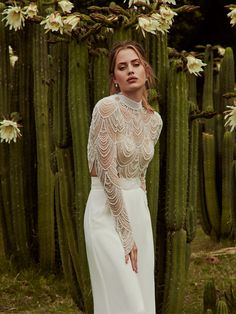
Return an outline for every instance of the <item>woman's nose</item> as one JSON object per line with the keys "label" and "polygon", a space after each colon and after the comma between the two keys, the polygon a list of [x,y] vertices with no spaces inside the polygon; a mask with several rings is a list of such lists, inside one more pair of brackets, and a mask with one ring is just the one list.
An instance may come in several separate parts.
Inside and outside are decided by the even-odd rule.
{"label": "woman's nose", "polygon": [[128,75],[133,74],[134,73],[132,65],[129,65],[128,68]]}

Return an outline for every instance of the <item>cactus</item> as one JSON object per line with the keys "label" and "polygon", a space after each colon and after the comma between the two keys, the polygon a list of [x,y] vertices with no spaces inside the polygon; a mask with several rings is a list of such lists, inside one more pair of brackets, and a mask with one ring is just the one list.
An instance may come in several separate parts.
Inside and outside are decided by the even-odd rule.
{"label": "cactus", "polygon": [[[156,224],[158,208],[159,187],[160,173],[159,143],[157,143],[155,147],[154,157],[153,158],[148,168],[146,178],[147,191],[148,201],[149,208],[151,216],[152,226],[154,242],[154,246],[155,246],[156,236]],[[152,89],[153,90],[149,90],[149,104],[156,110],[158,110],[157,103],[157,95],[156,90]]]}
{"label": "cactus", "polygon": [[182,313],[182,309],[184,296],[185,276],[186,271],[185,269],[186,261],[186,257],[185,253],[186,249],[186,231],[182,229],[168,233],[167,240],[167,250],[166,271],[164,301],[162,308],[162,313],[169,314],[175,313],[180,314]]}
{"label": "cactus", "polygon": [[[213,92],[213,87],[214,89],[213,82],[213,65],[214,61],[213,56],[213,51],[211,45],[207,45],[205,51],[205,62],[207,65],[204,70],[204,81],[203,88],[202,107],[203,111],[208,112],[212,112],[214,111]],[[204,122],[204,128],[205,132],[213,133],[214,131],[214,118],[212,118]]]}
{"label": "cactus", "polygon": [[53,111],[52,116],[53,122],[52,129],[53,141],[56,146],[63,148],[67,147],[71,145],[71,133],[69,120],[68,103],[67,95],[68,85],[68,43],[63,41],[58,40],[55,38],[51,39],[57,42],[50,46],[50,51],[52,59],[51,65],[52,71],[51,77],[52,83],[51,91],[52,95],[52,101]]}
{"label": "cactus", "polygon": [[87,146],[89,122],[90,108],[88,101],[88,47],[86,41],[78,43],[73,39],[69,44],[69,73],[68,100],[70,120],[72,135],[72,142],[74,162],[75,190],[75,200],[76,214],[75,214],[78,249],[80,257],[79,268],[80,266],[80,272],[79,285],[83,294],[83,297],[86,311],[90,313],[92,311],[91,290],[85,245],[83,226],[83,221],[84,211],[88,195],[90,184],[90,179],[87,162]]}
{"label": "cactus", "polygon": [[48,87],[47,83],[48,77],[48,59],[46,39],[42,29],[37,25],[32,25],[33,33],[32,37],[33,55],[34,87],[34,103],[35,121],[36,133],[37,155],[37,178],[38,200],[38,228],[39,246],[40,266],[45,269],[52,269],[55,264],[55,234],[54,230],[55,226],[54,215],[54,177],[51,170],[49,162],[49,158],[50,152],[49,143],[48,106]]}
{"label": "cactus", "polygon": [[225,302],[226,301],[220,300],[217,302],[216,309],[216,314],[227,314],[229,313],[227,305]]}
{"label": "cactus", "polygon": [[218,238],[220,234],[220,211],[218,201],[216,186],[216,175],[215,171],[216,167],[215,154],[215,139],[213,134],[203,133],[202,142],[203,140],[203,165],[205,190],[206,200],[207,207],[209,220],[211,224],[212,228],[212,235]]}
{"label": "cactus", "polygon": [[168,91],[167,100],[168,104],[167,113],[167,121],[168,125],[167,132],[167,142],[166,189],[165,199],[166,209],[166,219],[167,237],[165,281],[164,296],[164,301],[162,309],[162,313],[182,313],[182,307],[184,292],[184,286],[186,275],[186,243],[186,232],[183,228],[186,215],[187,199],[187,191],[189,155],[188,124],[189,105],[187,99],[187,87],[186,74],[182,71],[178,71],[183,66],[179,60],[173,60],[170,65],[170,69],[168,79]]}
{"label": "cactus", "polygon": [[236,312],[236,291],[235,286],[234,288],[231,282],[230,287],[228,292],[227,290],[224,294],[227,305],[230,312],[230,313],[235,314]]}
{"label": "cactus", "polygon": [[231,187],[232,181],[232,170],[231,166],[233,159],[233,142],[234,142],[232,133],[228,131],[224,133],[222,153],[222,201],[221,224],[221,238],[229,238],[232,228],[232,212],[233,214],[232,201]]}
{"label": "cactus", "polygon": [[235,78],[235,74],[234,69],[235,69],[234,56],[233,50],[230,46],[225,49],[225,53],[223,58],[221,62],[221,66],[219,76],[219,92],[220,106],[219,111],[220,109],[220,113],[222,113],[226,110],[226,106],[228,105],[232,105],[233,101],[232,97],[228,99],[223,97],[224,93],[229,93],[234,91]]}
{"label": "cactus", "polygon": [[[16,251],[15,244],[15,240],[12,223],[11,197],[10,196],[10,182],[9,171],[10,167],[9,160],[9,145],[5,143],[1,143],[0,156],[0,178],[2,201],[2,206],[0,207],[1,223],[1,229],[2,235],[5,240],[5,253],[8,258],[11,254]],[[9,117],[10,111],[10,67],[9,48],[8,50],[9,43],[7,34],[3,22],[1,21],[2,17],[2,14],[0,14],[0,56],[1,54],[0,63],[0,119]]]}
{"label": "cactus", "polygon": [[206,282],[204,286],[203,301],[203,306],[204,312],[205,314],[207,310],[210,309],[215,313],[216,305],[216,290],[215,285],[213,280],[210,280]]}
{"label": "cactus", "polygon": [[236,197],[235,193],[236,181],[236,161],[235,159],[232,163],[231,169],[232,173],[231,179],[232,181],[231,187],[232,205],[232,210],[233,208],[232,215],[232,231],[231,238],[235,239],[236,237]]}
{"label": "cactus", "polygon": [[189,143],[188,130],[188,118],[189,110],[187,98],[187,90],[186,73],[176,70],[179,65],[178,61],[173,61],[170,68],[169,75],[168,96],[167,121],[168,125],[167,140],[167,166],[166,199],[166,221],[168,230],[178,230],[182,228],[184,223],[186,212],[187,191],[188,169],[188,147]]}
{"label": "cactus", "polygon": [[94,98],[92,99],[92,103],[94,104],[100,99],[108,95],[109,95],[109,87],[107,83],[109,81],[108,64],[108,50],[104,48],[96,48],[94,52],[93,63],[93,87],[92,85],[94,92],[93,94]]}
{"label": "cactus", "polygon": [[[189,165],[188,186],[187,205],[186,220],[187,242],[190,243],[194,238],[196,233],[197,219],[198,196],[199,194],[199,121],[195,119],[190,121],[190,128],[189,151]],[[190,109],[190,113],[198,109],[197,102],[197,94],[196,77],[189,74],[188,77],[188,98]]]}
{"label": "cactus", "polygon": [[[206,57],[208,64],[204,72],[205,76],[204,84],[203,103],[203,110],[209,110],[213,111],[214,109],[219,111],[212,121],[205,121],[202,136],[203,147],[202,160],[204,170],[203,181],[204,191],[201,197],[203,206],[201,210],[201,218],[203,229],[207,234],[211,234],[212,238],[219,240],[224,239],[232,238],[233,233],[233,206],[231,194],[232,190],[232,170],[231,166],[233,159],[234,136],[229,132],[224,130],[222,113],[226,109],[226,105],[232,103],[232,99],[222,97],[227,93],[232,92],[234,87],[234,63],[233,52],[231,48],[227,47],[221,63],[219,74],[216,75],[218,79],[213,80],[213,65],[212,48],[208,45],[206,49]],[[213,92],[213,82],[218,84]],[[217,96],[219,99],[219,105],[216,101]]]}
{"label": "cactus", "polygon": [[[84,309],[83,300],[81,291],[79,287],[77,278],[68,244],[70,240],[66,233],[66,221],[63,222],[63,218],[60,198],[64,199],[62,202],[64,206],[66,201],[69,201],[67,197],[70,192],[68,189],[66,193],[60,192],[59,183],[59,179],[61,182],[61,186],[66,186],[66,182],[64,179],[68,177],[64,175],[64,170],[65,169],[61,168],[61,175],[59,174],[56,175],[55,184],[55,200],[56,216],[58,232],[58,237],[59,243],[60,253],[62,264],[63,272],[72,297],[74,301],[78,306],[80,310]],[[78,254],[77,250],[71,253]],[[68,207],[63,207],[65,212]],[[71,209],[71,203],[68,208]],[[59,155],[63,156],[64,152]],[[71,233],[73,233],[73,230],[69,231]],[[67,214],[68,217],[69,210]],[[61,179],[58,178],[61,176]],[[69,176],[69,180],[71,179]],[[61,151],[61,149],[58,150]],[[70,227],[70,225],[67,226]]]}

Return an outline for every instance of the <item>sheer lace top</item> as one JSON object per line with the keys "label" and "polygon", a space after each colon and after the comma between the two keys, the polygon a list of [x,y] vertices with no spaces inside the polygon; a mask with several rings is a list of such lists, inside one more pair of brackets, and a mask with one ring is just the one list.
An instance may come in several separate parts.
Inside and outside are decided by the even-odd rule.
{"label": "sheer lace top", "polygon": [[90,173],[95,166],[96,173],[103,185],[107,198],[107,203],[115,219],[115,225],[123,246],[126,255],[130,252],[134,244],[132,232],[119,183],[119,177],[130,178],[139,177],[145,190],[145,176],[148,165],[154,154],[154,147],[159,137],[162,126],[162,120],[160,116],[157,112],[149,112],[143,107],[141,102],[136,102],[128,98],[121,94],[116,94],[101,99],[95,106],[92,115],[92,119],[90,127],[88,143],[88,161]]}

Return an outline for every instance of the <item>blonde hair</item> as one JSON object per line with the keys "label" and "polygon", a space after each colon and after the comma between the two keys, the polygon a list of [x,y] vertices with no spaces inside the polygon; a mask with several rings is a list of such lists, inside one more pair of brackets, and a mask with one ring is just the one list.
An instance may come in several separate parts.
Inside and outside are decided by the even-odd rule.
{"label": "blonde hair", "polygon": [[148,100],[148,89],[154,86],[155,80],[153,70],[151,66],[148,62],[145,55],[145,52],[142,46],[137,42],[130,40],[126,40],[124,41],[119,41],[113,44],[109,54],[109,84],[110,94],[114,94],[117,93],[117,88],[115,87],[114,80],[113,81],[115,67],[116,63],[116,59],[119,52],[124,49],[133,49],[135,53],[136,53],[145,69],[147,80],[144,91],[142,97],[143,106],[149,111],[154,111],[154,109],[149,105]]}

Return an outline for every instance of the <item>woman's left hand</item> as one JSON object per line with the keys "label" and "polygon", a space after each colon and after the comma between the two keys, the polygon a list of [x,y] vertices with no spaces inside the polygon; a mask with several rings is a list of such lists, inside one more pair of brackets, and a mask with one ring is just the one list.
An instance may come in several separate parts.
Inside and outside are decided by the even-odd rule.
{"label": "woman's left hand", "polygon": [[125,261],[127,264],[130,257],[131,263],[131,264],[134,272],[135,270],[136,274],[138,272],[137,261],[137,256],[138,250],[136,245],[135,243],[132,249],[129,254],[128,253],[125,257]]}

